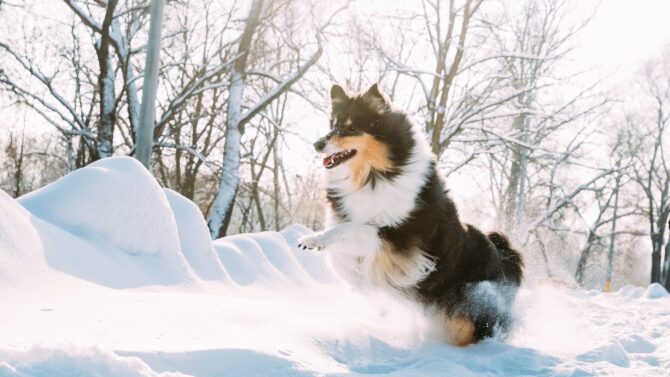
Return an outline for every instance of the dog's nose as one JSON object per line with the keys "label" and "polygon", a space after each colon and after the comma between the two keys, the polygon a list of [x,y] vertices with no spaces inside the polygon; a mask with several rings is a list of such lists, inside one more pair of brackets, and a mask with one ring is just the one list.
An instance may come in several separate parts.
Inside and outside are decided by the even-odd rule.
{"label": "dog's nose", "polygon": [[314,147],[317,152],[322,152],[326,145],[326,141],[325,138],[321,138],[314,143]]}

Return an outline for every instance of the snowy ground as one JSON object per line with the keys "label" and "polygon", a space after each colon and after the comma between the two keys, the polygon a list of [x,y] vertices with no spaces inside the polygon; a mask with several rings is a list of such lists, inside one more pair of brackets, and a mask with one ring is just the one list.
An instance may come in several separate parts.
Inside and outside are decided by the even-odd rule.
{"label": "snowy ground", "polygon": [[385,296],[356,294],[335,279],[322,254],[296,250],[296,238],[310,230],[296,224],[283,231],[233,236],[210,243],[204,220],[195,205],[172,191],[164,190],[131,158],[114,158],[95,163],[17,201],[0,191],[0,376],[310,376],[314,375],[455,376],[670,376],[670,296],[657,284],[646,288],[626,287],[612,294],[563,288],[533,282],[522,289],[515,308],[519,319],[515,331],[505,341],[491,340],[465,348],[455,348],[430,338],[427,324],[419,309]]}

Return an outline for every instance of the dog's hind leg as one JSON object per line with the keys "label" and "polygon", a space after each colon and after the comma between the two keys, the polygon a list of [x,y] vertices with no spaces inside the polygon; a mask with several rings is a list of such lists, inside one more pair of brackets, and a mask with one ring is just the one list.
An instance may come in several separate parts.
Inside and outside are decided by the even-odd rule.
{"label": "dog's hind leg", "polygon": [[446,319],[445,323],[446,327],[446,334],[450,343],[461,347],[463,347],[473,343],[477,340],[475,335],[476,329],[475,324],[472,320],[465,317],[457,316],[453,316]]}

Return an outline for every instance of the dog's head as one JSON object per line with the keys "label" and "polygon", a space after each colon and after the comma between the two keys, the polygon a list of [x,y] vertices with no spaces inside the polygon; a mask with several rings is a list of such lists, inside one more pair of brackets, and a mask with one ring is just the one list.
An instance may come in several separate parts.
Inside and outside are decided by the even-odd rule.
{"label": "dog's head", "polygon": [[367,183],[372,175],[379,174],[385,176],[396,172],[414,144],[411,135],[411,126],[403,113],[393,111],[388,100],[379,90],[377,84],[373,84],[365,93],[350,96],[346,90],[335,84],[331,89],[332,111],[330,121],[330,132],[313,144],[317,151],[324,154],[323,163],[325,168],[334,170],[348,169],[349,175],[357,187],[361,187]]}

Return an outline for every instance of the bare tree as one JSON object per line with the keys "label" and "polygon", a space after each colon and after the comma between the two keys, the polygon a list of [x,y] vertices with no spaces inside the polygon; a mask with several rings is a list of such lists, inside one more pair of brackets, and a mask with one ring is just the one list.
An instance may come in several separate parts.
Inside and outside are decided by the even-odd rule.
{"label": "bare tree", "polygon": [[25,128],[19,129],[15,128],[9,130],[6,141],[0,148],[0,188],[15,198],[39,188],[56,179],[67,171],[67,162],[62,156],[64,151],[60,147],[59,143],[49,139],[45,139],[36,135],[28,135]]}
{"label": "bare tree", "polygon": [[98,83],[100,103],[100,116],[97,137],[98,148],[97,149],[97,154],[93,159],[109,157],[113,154],[113,143],[114,131],[116,120],[116,97],[115,92],[116,70],[113,61],[113,56],[110,50],[111,44],[110,39],[111,27],[118,0],[110,0],[106,6],[104,19],[102,24],[99,42],[96,46],[96,50],[100,69],[98,77]]}
{"label": "bare tree", "polygon": [[[261,12],[272,13],[273,7],[282,6],[277,2],[268,5],[262,0],[253,0],[238,47],[238,57],[231,73],[227,110],[225,141],[220,185],[209,216],[208,223],[212,238],[217,238],[225,235],[229,226],[235,199],[239,187],[240,177],[240,145],[245,125],[273,101],[291,88],[319,59],[323,52],[321,33],[327,28],[338,13],[346,9],[346,5],[338,9],[321,25],[316,27],[316,50],[291,72],[283,77],[278,77],[260,69],[251,69],[248,65],[251,52],[251,41],[256,35],[262,23]],[[250,74],[259,74],[271,77],[277,83],[273,88],[243,110],[244,90],[247,85]],[[299,46],[294,53],[299,61]]]}
{"label": "bare tree", "polygon": [[140,112],[140,122],[137,131],[137,140],[135,148],[135,154],[137,158],[147,169],[151,170],[151,152],[153,148],[156,92],[158,84],[158,72],[160,65],[161,36],[162,32],[163,12],[165,4],[165,0],[151,0],[150,10],[151,8],[149,35],[147,46],[147,50],[143,85],[142,102]]}
{"label": "bare tree", "polygon": [[[638,111],[627,119],[628,125],[631,155],[634,159],[635,167],[631,171],[631,177],[637,184],[644,194],[646,201],[644,209],[648,221],[652,252],[651,282],[659,282],[670,288],[668,277],[670,258],[667,246],[665,257],[663,254],[666,226],[670,217],[670,165],[668,161],[668,125],[670,121],[670,66],[667,61],[670,56],[670,48],[666,48],[663,55],[647,63],[642,72],[640,83],[645,101],[646,108],[642,112]],[[638,114],[653,114],[653,117],[642,117]]]}
{"label": "bare tree", "polygon": [[[393,16],[408,32],[399,34],[400,40],[388,45],[384,37],[389,31],[374,26],[370,27],[368,19],[357,21],[357,29],[361,38],[362,45],[375,51],[384,63],[386,71],[397,73],[390,91],[392,95],[401,75],[414,81],[422,95],[421,116],[430,139],[433,152],[439,157],[455,136],[461,132],[463,123],[457,124],[450,109],[461,108],[461,102],[473,92],[473,88],[466,82],[465,98],[461,92],[459,98],[455,99],[456,83],[460,75],[477,64],[462,67],[465,55],[470,52],[472,46],[467,43],[468,34],[475,16],[484,0],[466,0],[462,2],[453,0],[422,1],[420,13],[397,16]],[[415,51],[422,48],[430,52],[430,58],[417,62],[414,58]],[[411,26],[423,25],[420,36],[414,39],[410,34]],[[420,43],[427,35],[429,44]]]}
{"label": "bare tree", "polygon": [[605,104],[607,99],[586,104],[593,94],[594,85],[588,86],[563,103],[552,106],[547,100],[549,88],[558,87],[570,78],[557,79],[555,72],[557,65],[565,59],[572,49],[572,44],[579,32],[589,19],[570,25],[560,22],[569,10],[570,2],[566,0],[528,0],[520,4],[520,9],[514,8],[516,4],[509,4],[500,23],[503,26],[490,25],[489,29],[500,49],[501,72],[510,78],[509,86],[513,89],[511,93],[519,93],[514,100],[505,104],[510,108],[507,114],[511,115],[511,129],[505,135],[511,153],[504,195],[500,202],[504,228],[511,232],[518,228],[524,221],[529,174],[529,164],[538,152],[543,153],[543,149],[538,147],[546,138],[584,117],[590,112]]}

